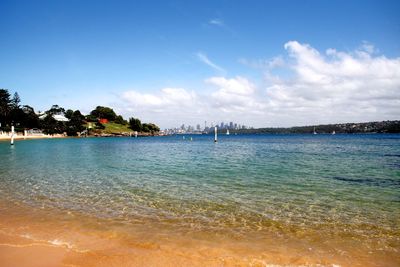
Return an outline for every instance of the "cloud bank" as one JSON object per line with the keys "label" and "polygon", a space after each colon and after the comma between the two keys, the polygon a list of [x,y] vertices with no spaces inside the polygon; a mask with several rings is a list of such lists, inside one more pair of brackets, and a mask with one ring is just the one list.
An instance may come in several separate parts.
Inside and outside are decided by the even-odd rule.
{"label": "cloud bank", "polygon": [[277,77],[267,78],[271,85],[267,87],[267,104],[271,113],[283,113],[287,116],[292,116],[297,119],[286,119],[291,125],[298,121],[305,123],[322,123],[352,121],[364,121],[390,119],[400,119],[400,102],[400,58],[389,59],[384,56],[374,56],[374,48],[369,45],[352,52],[340,52],[334,49],[329,49],[323,54],[307,44],[302,44],[296,41],[289,41],[284,46],[289,56],[288,65],[294,74],[290,79],[281,79]]}
{"label": "cloud bank", "polygon": [[[211,87],[211,92],[202,95],[200,90],[192,91],[182,88],[166,88],[154,93],[143,93],[133,90],[126,91],[120,97],[120,109],[122,113],[137,114],[144,119],[158,123],[163,127],[172,127],[184,123],[196,124],[205,121],[236,121],[257,127],[270,126],[286,126],[327,123],[366,121],[394,119],[400,119],[400,58],[388,58],[383,55],[378,55],[372,44],[364,43],[356,50],[349,52],[338,51],[332,47],[321,53],[310,45],[289,40],[284,46],[286,55],[272,58],[268,60],[252,60],[241,59],[240,62],[262,72],[264,79],[256,83],[243,76],[229,77],[217,76],[204,79],[204,87]],[[222,72],[222,68],[212,63],[204,54],[198,53],[198,58],[206,64]]]}

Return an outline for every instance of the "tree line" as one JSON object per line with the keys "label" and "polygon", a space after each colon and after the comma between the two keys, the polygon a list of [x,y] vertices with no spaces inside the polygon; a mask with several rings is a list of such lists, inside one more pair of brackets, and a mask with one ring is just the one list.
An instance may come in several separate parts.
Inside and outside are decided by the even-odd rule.
{"label": "tree line", "polygon": [[[50,109],[42,113],[36,113],[33,107],[26,105],[21,105],[21,99],[16,91],[12,97],[7,89],[0,89],[0,130],[7,132],[11,130],[11,126],[15,127],[16,131],[22,131],[26,129],[31,129],[36,128],[40,129],[47,134],[61,134],[65,133],[69,136],[75,136],[84,131],[88,123],[94,123],[94,130],[102,131],[105,127],[101,120],[105,120],[119,124],[128,126],[131,130],[141,132],[149,132],[154,133],[160,131],[159,127],[152,123],[143,123],[137,118],[129,118],[128,122],[121,115],[117,115],[112,108],[100,106],[98,106],[87,115],[83,115],[79,110],[65,109],[57,105],[53,105]],[[66,121],[56,119],[60,116],[66,118]]]}
{"label": "tree line", "polygon": [[300,126],[285,128],[268,128],[248,129],[234,130],[233,133],[248,134],[310,134],[314,132],[314,131],[319,134],[332,134],[333,132],[339,134],[375,133],[400,133],[400,120],[394,120],[392,121],[380,121],[374,122],[352,123],[328,124],[324,125],[320,125]]}

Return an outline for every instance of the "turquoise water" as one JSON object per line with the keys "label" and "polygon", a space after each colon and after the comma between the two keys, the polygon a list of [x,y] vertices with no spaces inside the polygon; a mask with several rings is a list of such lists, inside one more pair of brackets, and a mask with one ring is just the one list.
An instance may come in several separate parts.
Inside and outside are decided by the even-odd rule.
{"label": "turquoise water", "polygon": [[205,231],[228,235],[249,236],[255,233],[264,233],[303,235],[313,232],[326,236],[345,235],[350,231],[353,240],[373,239],[387,249],[398,249],[400,230],[400,135],[255,135],[221,136],[217,144],[213,143],[213,136],[194,135],[191,142],[188,135],[184,141],[181,136],[140,138],[91,138],[18,141],[12,148],[8,142],[0,142],[0,199],[20,203],[36,208],[46,208],[73,212],[132,225],[153,222],[183,233],[198,231]]}

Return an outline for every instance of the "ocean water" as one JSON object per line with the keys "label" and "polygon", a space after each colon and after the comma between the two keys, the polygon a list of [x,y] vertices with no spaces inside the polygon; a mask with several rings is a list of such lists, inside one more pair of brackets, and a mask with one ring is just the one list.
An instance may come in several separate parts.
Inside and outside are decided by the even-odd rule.
{"label": "ocean water", "polygon": [[[0,142],[0,201],[50,214],[77,214],[81,217],[92,218],[104,225],[124,230],[124,236],[143,234],[153,240],[170,240],[171,236],[184,237],[193,240],[235,240],[243,246],[256,246],[256,253],[273,247],[283,249],[290,247],[298,254],[310,253],[318,259],[332,259],[330,263],[348,263],[352,260],[375,262],[373,266],[393,266],[399,263],[400,235],[400,135],[241,135],[219,136],[219,143],[214,143],[211,135],[176,136],[139,138],[81,138],[19,141],[12,147],[6,142]],[[12,211],[3,206],[3,213],[18,214],[18,208],[13,207]],[[67,224],[71,219],[56,215]]]}

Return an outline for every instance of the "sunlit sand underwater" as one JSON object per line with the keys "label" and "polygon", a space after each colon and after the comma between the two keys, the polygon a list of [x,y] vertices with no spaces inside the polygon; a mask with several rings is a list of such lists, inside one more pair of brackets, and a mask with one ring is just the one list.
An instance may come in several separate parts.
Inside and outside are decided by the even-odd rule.
{"label": "sunlit sand underwater", "polygon": [[0,143],[0,266],[400,266],[400,135],[264,135],[222,136],[217,144],[213,143],[213,136],[197,135],[191,140],[180,136],[145,138],[92,138],[18,141],[13,148],[6,142]]}

